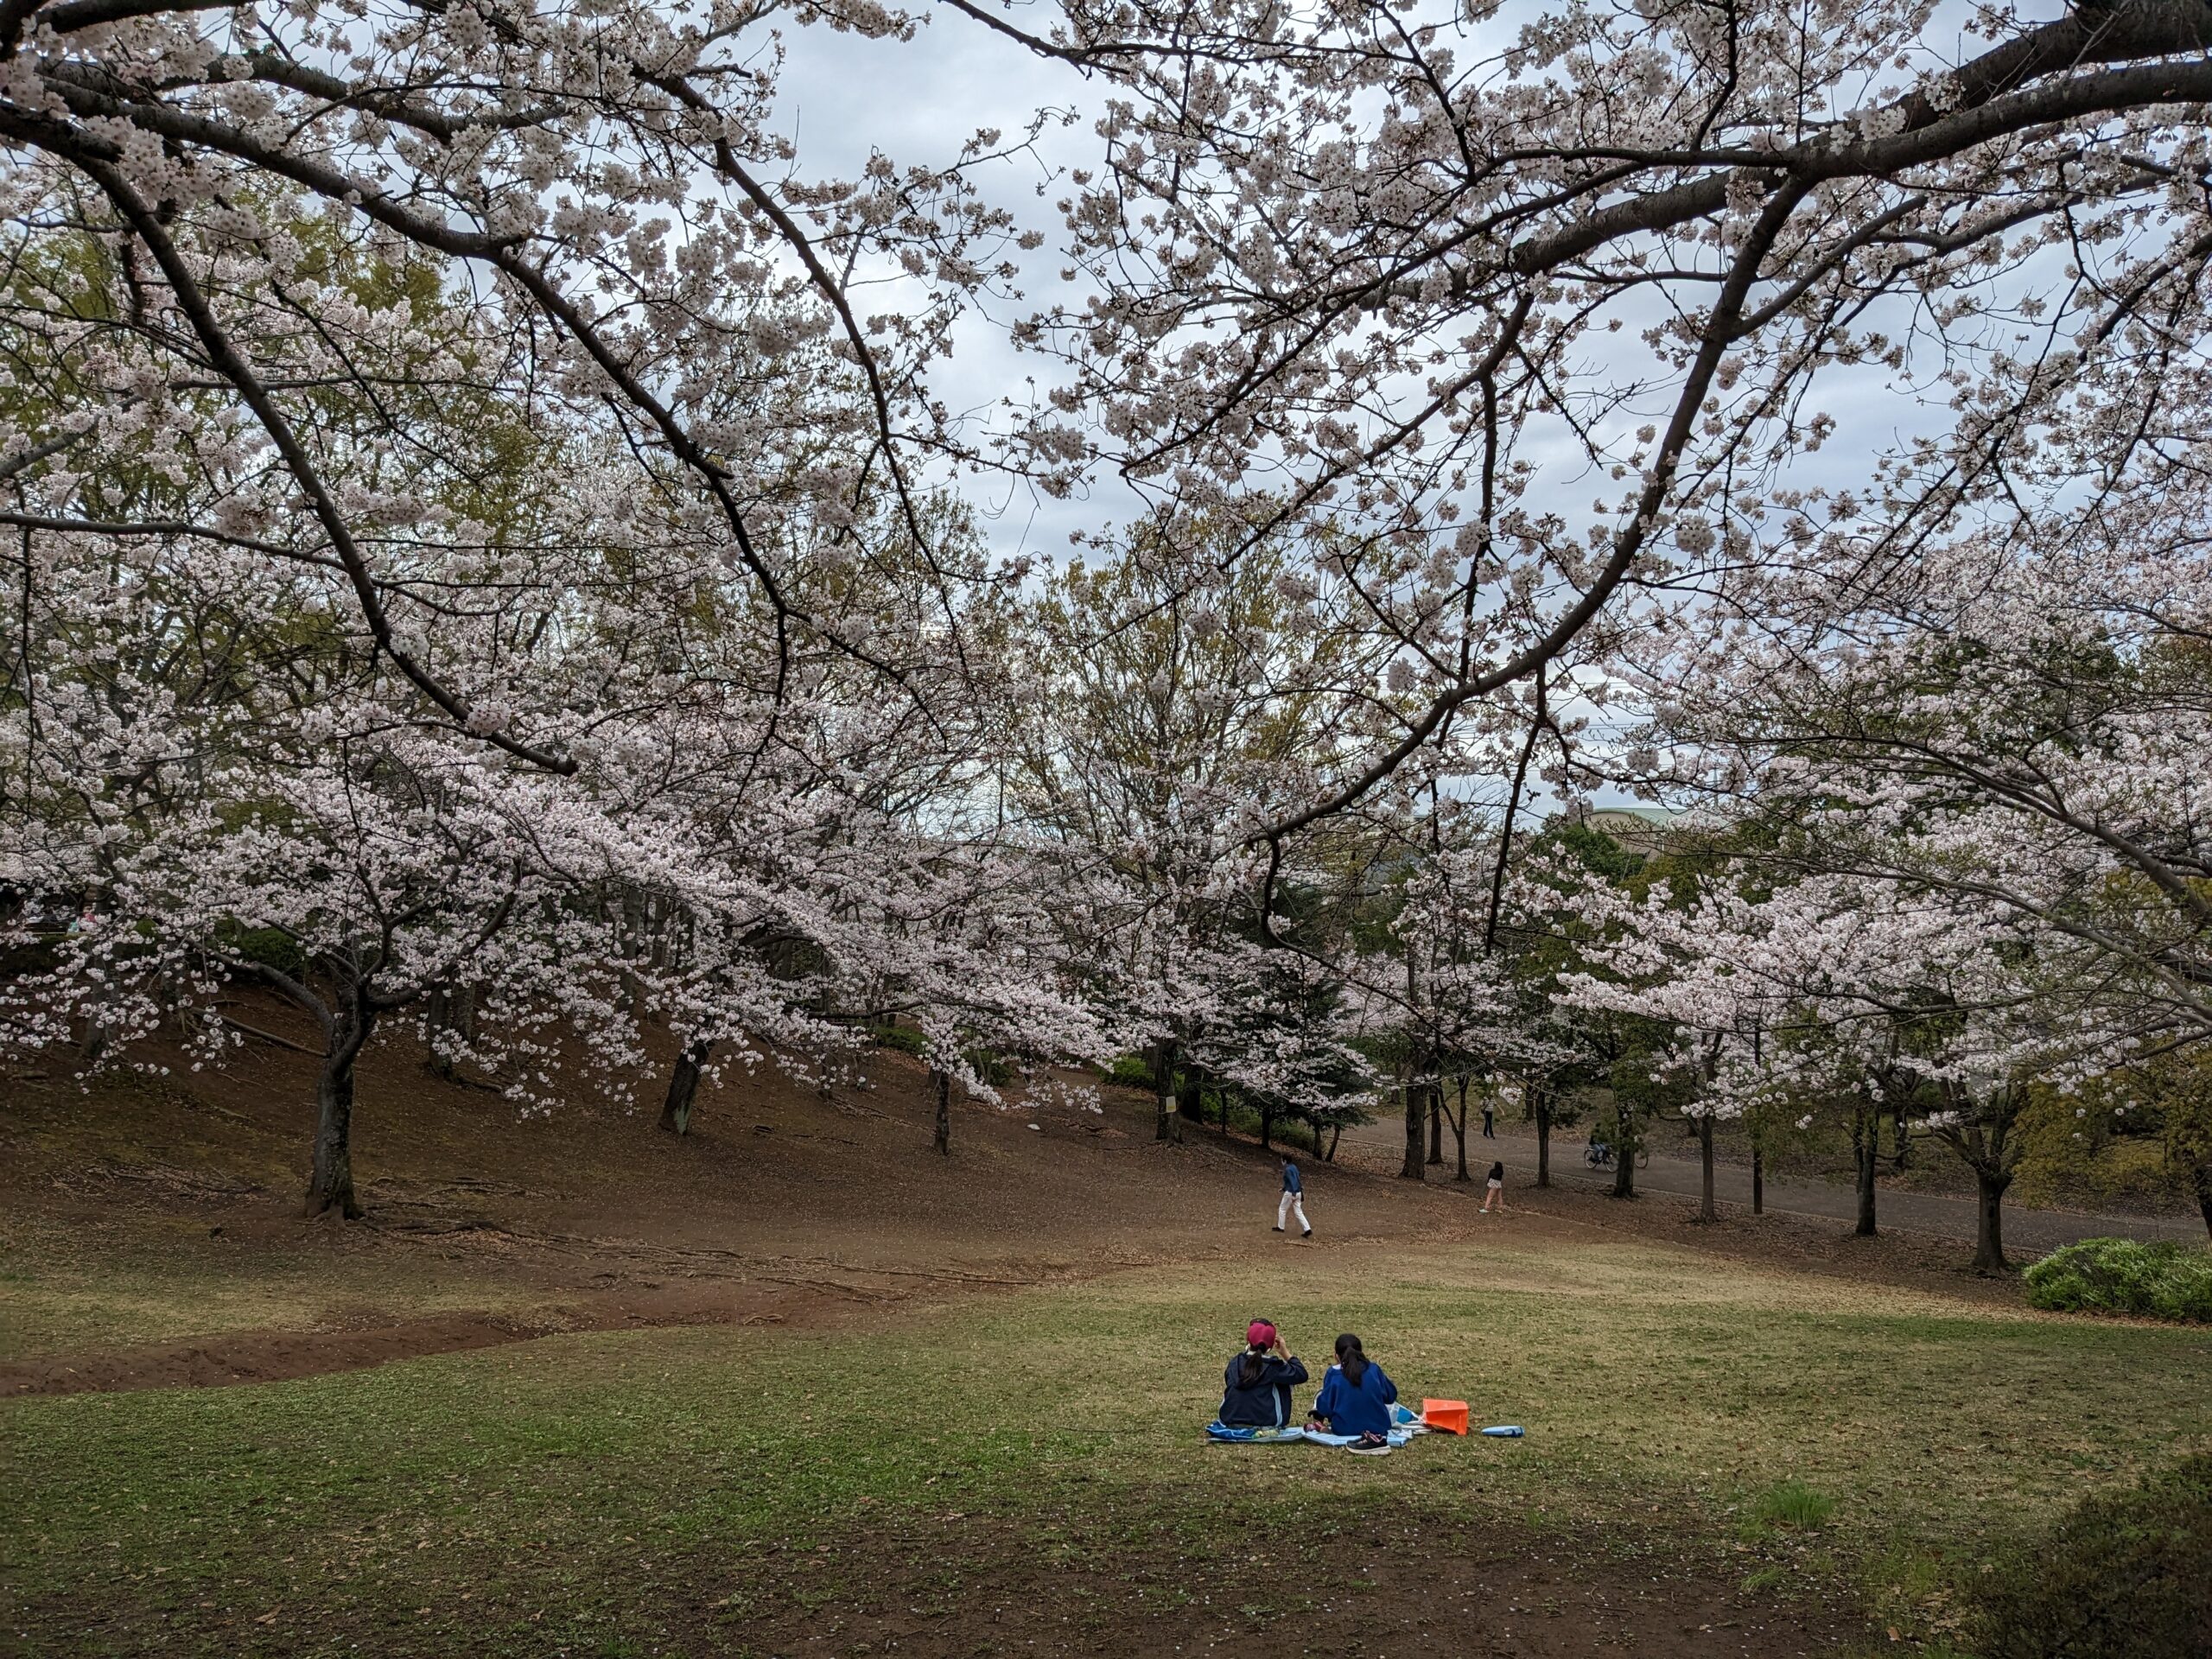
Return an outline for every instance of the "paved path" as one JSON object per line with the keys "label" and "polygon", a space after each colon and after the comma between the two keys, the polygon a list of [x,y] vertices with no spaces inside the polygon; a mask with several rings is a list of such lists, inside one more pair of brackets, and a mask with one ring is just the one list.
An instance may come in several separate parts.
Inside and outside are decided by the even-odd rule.
{"label": "paved path", "polygon": [[[2005,1242],[2010,1251],[2040,1253],[2088,1236],[2115,1236],[2204,1243],[2207,1230],[2194,1217],[2100,1214],[2031,1209],[2008,1202],[2002,1215]],[[1877,1195],[1878,1224],[1972,1242],[1977,1232],[1974,1199],[1883,1187]],[[1856,1193],[1847,1185],[1769,1175],[1764,1183],[1764,1207],[1771,1211],[1853,1223],[1857,1217]],[[1478,1118],[1470,1123],[1469,1165],[1478,1180],[1490,1161],[1501,1160],[1508,1165],[1510,1186],[1533,1180],[1537,1151],[1534,1129],[1523,1124],[1500,1124],[1496,1140],[1481,1140]],[[1701,1171],[1693,1148],[1688,1157],[1675,1155],[1663,1130],[1648,1166],[1637,1170],[1637,1190],[1695,1198],[1701,1190]],[[1584,1161],[1584,1141],[1554,1134],[1550,1169],[1554,1182],[1611,1189],[1612,1173],[1591,1169]],[[1393,1116],[1346,1131],[1345,1140],[1395,1159],[1403,1152],[1403,1120]],[[1715,1195],[1721,1203],[1750,1207],[1749,1167],[1719,1160],[1715,1166]],[[1445,1149],[1448,1166],[1454,1159],[1455,1147],[1447,1128]]]}

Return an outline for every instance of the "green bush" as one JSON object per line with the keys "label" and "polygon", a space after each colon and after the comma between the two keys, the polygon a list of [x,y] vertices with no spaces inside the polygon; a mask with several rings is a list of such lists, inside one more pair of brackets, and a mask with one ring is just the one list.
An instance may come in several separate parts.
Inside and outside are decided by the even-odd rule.
{"label": "green bush", "polygon": [[293,936],[277,928],[245,929],[234,924],[226,924],[218,931],[218,942],[234,956],[245,961],[263,963],[296,980],[305,980],[309,968],[302,947]]}
{"label": "green bush", "polygon": [[1138,1089],[1152,1093],[1154,1088],[1153,1075],[1147,1062],[1136,1055],[1123,1055],[1117,1058],[1103,1077],[1107,1084]]}
{"label": "green bush", "polygon": [[917,1058],[924,1057],[927,1044],[924,1033],[916,1028],[905,1027],[878,1027],[873,1032],[875,1046],[887,1048]]}
{"label": "green bush", "polygon": [[2212,1652],[2212,1456],[2198,1453],[2131,1491],[2087,1499],[2046,1535],[2018,1552],[1985,1580],[1979,1595],[1979,1650],[1986,1659],[2200,1659]]}
{"label": "green bush", "polygon": [[[924,1033],[916,1027],[874,1027],[872,1033],[875,1046],[887,1048],[918,1058],[927,1058],[928,1041]],[[978,1077],[995,1087],[1012,1080],[1013,1068],[995,1052],[982,1049],[965,1050],[964,1057]]]}
{"label": "green bush", "polygon": [[2028,1268],[2024,1275],[2029,1301],[2037,1307],[2063,1311],[2094,1311],[2145,1316],[2177,1321],[2212,1322],[2212,1253],[2168,1241],[2145,1243],[2120,1238],[2096,1238],[2063,1247]]}

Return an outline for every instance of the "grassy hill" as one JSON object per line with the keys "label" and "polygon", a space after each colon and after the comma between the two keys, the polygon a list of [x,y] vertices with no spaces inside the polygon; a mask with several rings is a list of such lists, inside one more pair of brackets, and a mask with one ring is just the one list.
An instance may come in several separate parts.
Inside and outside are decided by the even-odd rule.
{"label": "grassy hill", "polygon": [[[307,1125],[303,1059],[264,1044],[225,1071],[96,1085],[15,1079],[0,1106],[0,1629],[24,1653],[390,1654],[1192,1653],[1210,1644],[1303,1653],[1813,1653],[1953,1640],[1979,1570],[2085,1494],[2118,1488],[2212,1434],[2212,1332],[2037,1316],[2009,1294],[1884,1257],[1875,1281],[1802,1250],[1683,1230],[1661,1205],[1630,1216],[1561,1194],[1499,1222],[1446,1188],[1416,1189],[1357,1168],[1308,1169],[1313,1243],[1273,1235],[1273,1166],[1254,1147],[1194,1131],[1180,1148],[1153,1142],[1147,1103],[960,1110],[950,1160],[931,1155],[920,1076],[902,1056],[878,1056],[870,1087],[821,1093],[764,1077],[726,1082],[685,1141],[583,1088],[550,1117],[520,1120],[496,1096],[434,1081],[395,1043],[365,1079],[358,1155],[369,1221],[305,1224],[292,1212]],[[1425,1439],[1388,1459],[1200,1444],[1228,1356],[1253,1314],[1274,1316],[1309,1360],[1353,1329],[1408,1393],[1469,1399],[1478,1419],[1523,1424],[1522,1441]]]}

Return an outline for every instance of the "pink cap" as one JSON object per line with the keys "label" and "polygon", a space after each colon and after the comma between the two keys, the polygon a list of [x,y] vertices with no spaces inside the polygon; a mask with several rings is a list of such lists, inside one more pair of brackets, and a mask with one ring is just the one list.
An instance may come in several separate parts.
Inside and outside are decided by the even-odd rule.
{"label": "pink cap", "polygon": [[1255,1319],[1248,1327],[1248,1344],[1256,1347],[1266,1347],[1273,1344],[1277,1336],[1276,1327],[1270,1322],[1263,1319]]}

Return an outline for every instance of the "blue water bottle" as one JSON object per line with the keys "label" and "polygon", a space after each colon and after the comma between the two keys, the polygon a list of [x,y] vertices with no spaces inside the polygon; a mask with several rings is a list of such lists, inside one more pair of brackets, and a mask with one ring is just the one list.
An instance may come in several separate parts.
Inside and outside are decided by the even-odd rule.
{"label": "blue water bottle", "polygon": [[1521,1426],[1496,1426],[1483,1428],[1480,1432],[1483,1435],[1497,1438],[1522,1438],[1525,1432]]}

